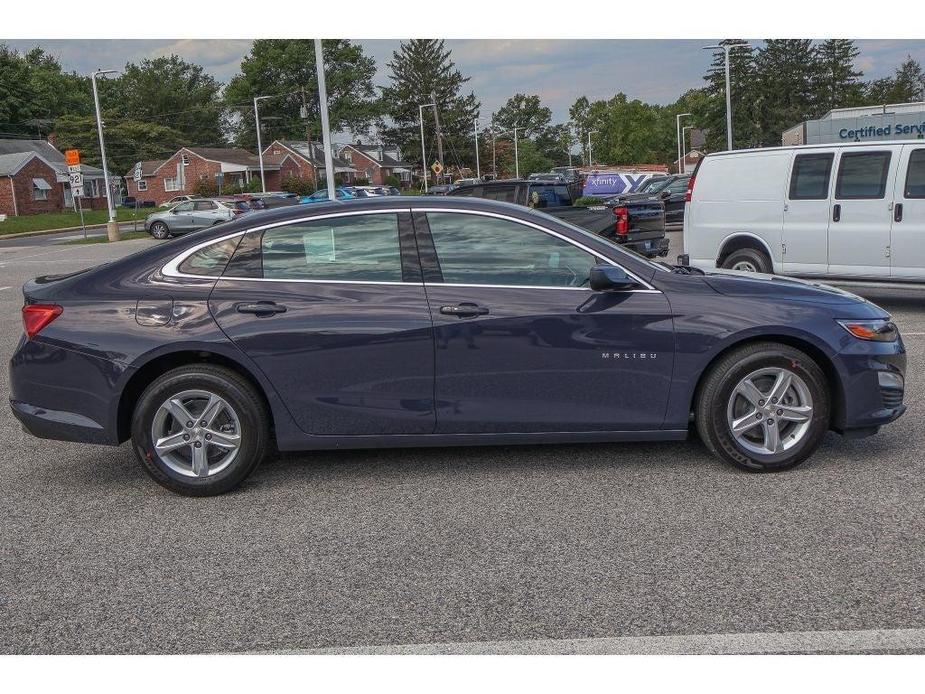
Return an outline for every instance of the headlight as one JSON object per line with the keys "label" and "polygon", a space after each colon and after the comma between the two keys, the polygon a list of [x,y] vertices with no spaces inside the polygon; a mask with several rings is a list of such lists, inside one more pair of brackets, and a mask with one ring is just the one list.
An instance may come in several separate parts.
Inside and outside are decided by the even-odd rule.
{"label": "headlight", "polygon": [[885,342],[891,342],[897,340],[899,336],[899,331],[894,323],[886,319],[879,319],[877,320],[838,320],[837,322],[846,330],[855,337],[863,340]]}

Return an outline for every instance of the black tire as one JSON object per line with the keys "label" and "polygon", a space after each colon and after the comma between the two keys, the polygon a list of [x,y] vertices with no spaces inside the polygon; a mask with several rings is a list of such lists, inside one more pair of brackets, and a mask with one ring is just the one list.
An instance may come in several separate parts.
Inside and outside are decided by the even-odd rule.
{"label": "black tire", "polygon": [[154,222],[151,226],[149,232],[155,239],[163,240],[169,238],[170,234],[169,228],[167,226],[164,222]]}
{"label": "black tire", "polygon": [[[721,459],[739,468],[752,472],[774,472],[793,468],[807,458],[817,449],[829,427],[831,406],[828,383],[822,370],[809,356],[797,349],[779,343],[765,342],[746,345],[731,352],[712,365],[701,384],[695,407],[695,421],[700,438],[711,452]],[[744,378],[762,369],[783,369],[798,376],[808,389],[812,399],[812,413],[804,434],[790,448],[775,455],[763,455],[747,449],[737,441],[731,430],[727,416],[734,390]],[[758,430],[764,432],[763,426],[780,425],[782,420],[763,423]],[[783,427],[796,427],[788,422],[783,422]],[[779,426],[779,431],[788,431]]]}
{"label": "black tire", "polygon": [[745,248],[733,252],[723,261],[722,266],[725,269],[738,269],[746,271],[768,274],[773,273],[773,268],[771,260],[765,252],[750,248]]}
{"label": "black tire", "polygon": [[[180,494],[192,496],[210,496],[224,493],[235,488],[255,470],[271,445],[269,416],[262,397],[250,383],[232,370],[223,367],[205,364],[194,364],[172,370],[155,379],[143,392],[135,407],[132,423],[132,438],[133,448],[147,474],[163,487]],[[204,391],[219,396],[232,408],[241,426],[232,426],[240,437],[236,455],[227,466],[208,476],[188,476],[171,467],[155,449],[152,433],[155,418],[162,404],[179,393],[192,390]],[[217,452],[206,443],[206,448],[220,457],[222,450]]]}

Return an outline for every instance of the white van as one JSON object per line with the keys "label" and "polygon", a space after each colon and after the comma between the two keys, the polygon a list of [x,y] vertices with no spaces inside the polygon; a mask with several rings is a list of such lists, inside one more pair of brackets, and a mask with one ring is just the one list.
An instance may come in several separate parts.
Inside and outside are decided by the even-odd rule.
{"label": "white van", "polygon": [[702,159],[689,185],[684,222],[684,251],[691,264],[705,269],[714,267],[802,276],[900,281],[925,281],[925,142],[905,141],[819,145],[743,150],[711,154]]}

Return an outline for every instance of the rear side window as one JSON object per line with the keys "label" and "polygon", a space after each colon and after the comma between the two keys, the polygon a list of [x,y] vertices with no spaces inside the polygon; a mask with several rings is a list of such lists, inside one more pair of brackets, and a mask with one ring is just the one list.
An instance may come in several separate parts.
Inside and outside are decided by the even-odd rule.
{"label": "rear side window", "polygon": [[210,210],[214,209],[215,205],[210,201],[196,201],[195,204],[195,211],[203,211]]}
{"label": "rear side window", "polygon": [[206,246],[189,255],[178,267],[179,272],[191,275],[215,277],[221,276],[229,260],[234,252],[241,238],[238,236]]}
{"label": "rear side window", "polygon": [[482,197],[486,199],[512,203],[516,203],[516,188],[512,186],[503,185],[505,186],[485,186]]}
{"label": "rear side window", "polygon": [[911,152],[909,160],[905,183],[904,194],[904,198],[925,198],[925,149],[917,149]]}
{"label": "rear side window", "polygon": [[368,214],[363,215],[323,219],[267,229],[263,235],[261,245],[263,275],[264,279],[277,279],[347,281],[375,281],[402,282],[402,271],[397,214]]}
{"label": "rear side window", "polygon": [[820,153],[816,154],[802,154],[795,156],[790,183],[789,196],[790,200],[823,200],[828,198],[832,164],[834,157],[834,153]]}
{"label": "rear side window", "polygon": [[863,152],[842,154],[839,165],[835,198],[840,199],[882,199],[885,195],[887,177],[892,153],[888,152]]}

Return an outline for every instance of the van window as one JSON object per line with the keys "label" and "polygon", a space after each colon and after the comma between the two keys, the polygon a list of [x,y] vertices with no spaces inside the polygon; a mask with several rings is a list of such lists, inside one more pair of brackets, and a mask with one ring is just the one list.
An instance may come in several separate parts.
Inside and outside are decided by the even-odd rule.
{"label": "van window", "polygon": [[836,186],[836,199],[882,199],[885,195],[886,183],[891,156],[891,152],[863,152],[842,154],[840,162]]}
{"label": "van window", "polygon": [[925,149],[917,149],[911,152],[908,164],[904,193],[904,198],[925,198]]}
{"label": "van window", "polygon": [[790,183],[789,196],[790,200],[820,200],[828,198],[829,184],[834,153],[819,153],[817,154],[803,154],[797,155],[794,161]]}

